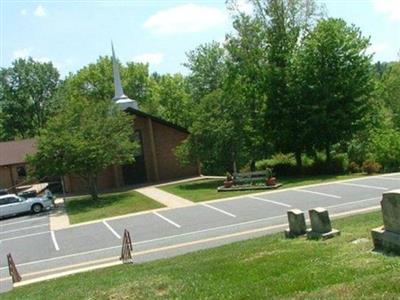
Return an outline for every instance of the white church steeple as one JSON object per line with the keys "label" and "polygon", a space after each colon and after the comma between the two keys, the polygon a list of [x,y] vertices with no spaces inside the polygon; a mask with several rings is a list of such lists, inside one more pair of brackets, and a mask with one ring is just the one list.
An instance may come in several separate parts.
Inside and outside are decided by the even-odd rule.
{"label": "white church steeple", "polygon": [[124,110],[129,107],[136,109],[138,109],[138,106],[136,101],[131,99],[124,94],[123,92],[120,75],[119,67],[118,63],[116,59],[113,43],[111,41],[112,51],[113,75],[115,92],[115,96],[113,98],[114,101],[119,105],[122,110]]}

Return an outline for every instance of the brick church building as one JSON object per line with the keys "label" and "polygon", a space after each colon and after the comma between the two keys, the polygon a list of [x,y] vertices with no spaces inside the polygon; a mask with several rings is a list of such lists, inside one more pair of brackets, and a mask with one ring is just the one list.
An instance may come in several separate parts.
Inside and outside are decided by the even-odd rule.
{"label": "brick church building", "polygon": [[[117,188],[129,185],[140,184],[149,182],[153,183],[183,178],[196,176],[200,174],[200,170],[198,164],[194,164],[187,166],[180,165],[174,153],[175,148],[179,145],[190,135],[186,129],[159,118],[140,111],[136,101],[129,98],[123,93],[118,64],[112,47],[113,70],[115,95],[113,99],[122,110],[134,116],[134,121],[132,127],[133,133],[140,145],[140,150],[135,157],[135,163],[118,166],[113,166],[108,168],[99,176],[98,183],[99,190],[104,190]],[[83,181],[76,176],[72,175],[68,175],[63,177],[65,193],[78,193],[86,191],[86,187]],[[16,180],[5,178],[0,178],[0,188],[9,188],[9,186],[1,186],[1,183],[15,183]],[[36,150],[35,143],[30,141],[29,151],[25,154],[33,154]],[[16,141],[12,144],[15,149],[28,143],[22,141]],[[11,172],[0,172],[0,176],[10,176]],[[19,159],[18,166],[24,166],[25,163]],[[0,157],[8,154],[0,153]],[[8,159],[3,157],[5,161]]]}

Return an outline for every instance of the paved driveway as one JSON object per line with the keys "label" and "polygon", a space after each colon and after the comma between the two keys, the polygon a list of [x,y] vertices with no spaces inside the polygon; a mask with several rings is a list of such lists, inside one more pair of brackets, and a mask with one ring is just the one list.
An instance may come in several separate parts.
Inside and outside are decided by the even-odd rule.
{"label": "paved driveway", "polygon": [[54,274],[69,272],[79,269],[117,262],[121,247],[121,237],[125,228],[130,231],[134,246],[135,261],[140,262],[184,253],[283,230],[286,226],[286,210],[293,208],[298,208],[304,211],[319,206],[327,208],[331,215],[377,207],[381,198],[382,192],[400,187],[400,173],[359,179],[349,181],[283,190],[201,203],[192,206],[162,210],[75,226],[66,229],[51,231],[49,227],[49,220],[47,215],[19,217],[0,221],[0,283],[6,279],[8,275],[5,256],[11,252],[24,281]]}

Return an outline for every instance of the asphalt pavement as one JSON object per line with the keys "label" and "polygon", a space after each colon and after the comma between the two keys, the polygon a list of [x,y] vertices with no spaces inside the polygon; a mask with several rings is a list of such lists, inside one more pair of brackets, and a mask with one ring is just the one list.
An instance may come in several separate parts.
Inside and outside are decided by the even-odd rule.
{"label": "asphalt pavement", "polygon": [[283,231],[287,225],[286,213],[288,209],[297,208],[305,211],[317,207],[324,207],[333,215],[377,209],[384,191],[400,188],[400,173],[396,173],[311,186],[279,190],[219,200],[203,202],[191,206],[153,211],[124,217],[101,220],[54,231],[50,230],[48,213],[37,215],[25,215],[0,221],[0,290],[7,290],[10,286],[6,257],[7,253],[11,253],[24,282],[29,282],[89,269],[95,267],[116,264],[121,250],[122,236],[125,228],[130,231],[134,249],[133,253],[135,262],[141,262],[168,257],[279,231]]}

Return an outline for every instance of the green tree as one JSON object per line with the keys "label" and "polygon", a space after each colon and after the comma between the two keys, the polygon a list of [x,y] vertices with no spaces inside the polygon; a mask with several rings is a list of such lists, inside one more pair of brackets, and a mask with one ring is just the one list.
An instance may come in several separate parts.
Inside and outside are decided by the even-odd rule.
{"label": "green tree", "polygon": [[194,159],[200,160],[203,164],[205,172],[212,172],[237,171],[238,167],[248,162],[251,155],[249,151],[251,143],[253,129],[249,112],[254,106],[249,106],[246,100],[246,95],[241,79],[245,78],[233,73],[239,69],[234,66],[238,60],[231,60],[226,50],[217,42],[203,45],[188,54],[188,66],[191,72],[187,77],[188,87],[192,98],[190,106],[191,115],[190,138],[178,149],[177,153],[181,160],[185,160],[189,156],[193,162]]}
{"label": "green tree", "polygon": [[187,53],[188,62],[183,65],[191,71],[187,78],[190,92],[194,102],[198,102],[202,98],[208,94],[215,91],[221,87],[226,73],[225,57],[224,50],[219,43],[215,41],[211,43],[201,45],[194,50]]}
{"label": "green tree", "polygon": [[75,174],[85,181],[93,200],[98,200],[97,178],[99,174],[109,166],[133,161],[135,152],[138,146],[132,139],[132,117],[121,111],[111,100],[95,102],[82,97],[66,100],[57,115],[50,119],[38,138],[38,152],[27,159],[33,167],[34,174],[38,177],[47,176],[62,176],[68,174]]}
{"label": "green tree", "polygon": [[389,109],[391,113],[394,126],[398,129],[400,129],[400,62],[396,62],[387,67],[385,71],[382,76],[380,84],[379,94],[385,103],[387,108]]}
{"label": "green tree", "polygon": [[238,164],[242,164],[248,160],[248,155],[245,142],[244,135],[247,119],[243,112],[243,100],[236,97],[230,97],[230,94],[226,94],[221,88],[210,93],[202,98],[198,106],[194,107],[194,119],[192,124],[189,128],[190,136],[182,145],[178,147],[176,152],[181,162],[186,163],[198,160],[202,162],[204,173],[218,173],[222,174],[226,171],[236,171]]}
{"label": "green tree", "polygon": [[400,131],[393,129],[384,129],[382,130],[376,130],[372,132],[369,138],[368,151],[369,158],[378,162],[384,167],[385,171],[399,171],[400,165]]}
{"label": "green tree", "polygon": [[297,166],[301,167],[301,155],[304,150],[305,143],[302,114],[298,104],[298,92],[294,90],[293,79],[297,74],[291,69],[299,44],[321,13],[314,0],[305,1],[301,0],[254,0],[255,11],[256,17],[262,21],[264,25],[267,53],[267,69],[268,73],[265,88],[265,92],[268,102],[265,117],[265,122],[267,123],[269,136],[274,143],[276,151],[289,152],[295,152]]}
{"label": "green tree", "polygon": [[191,101],[189,93],[187,91],[187,84],[185,78],[179,74],[171,75],[167,74],[159,77],[154,85],[152,92],[157,97],[158,111],[157,113],[163,118],[173,123],[181,126],[185,128],[189,126],[191,121]]}
{"label": "green tree", "polygon": [[354,26],[348,26],[342,19],[327,19],[319,22],[315,28],[305,40],[299,55],[298,64],[299,71],[297,75],[298,83],[301,87],[301,109],[306,118],[307,138],[316,149],[320,149],[326,151],[326,159],[330,162],[332,145],[340,142],[349,141],[362,126],[362,120],[367,111],[373,86],[372,78],[371,57],[364,53],[369,45],[369,39],[362,36],[360,30]]}
{"label": "green tree", "polygon": [[262,22],[258,19],[242,14],[240,14],[234,17],[233,26],[236,32],[226,37],[225,47],[228,53],[226,61],[226,68],[227,78],[224,87],[225,92],[236,98],[240,99],[244,102],[242,106],[242,118],[246,118],[248,122],[243,137],[247,146],[250,151],[250,166],[254,169],[256,160],[265,157],[270,149],[269,142],[267,138],[267,128],[264,121],[264,116],[267,103],[267,98],[265,92],[265,88],[267,77],[267,52],[265,40],[265,31]]}
{"label": "green tree", "polygon": [[59,83],[59,74],[56,68],[53,67],[52,63],[41,63],[30,58],[15,60],[10,68],[2,68],[0,71],[0,130],[2,139],[26,138],[34,136],[46,122],[52,109],[53,101],[53,97]]}

